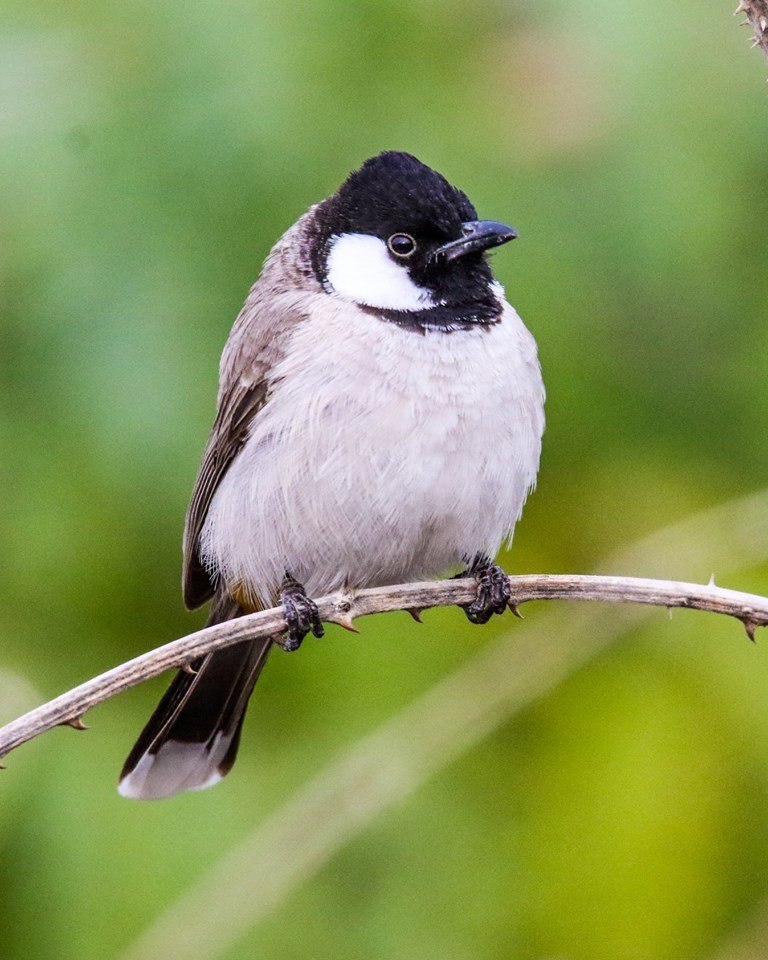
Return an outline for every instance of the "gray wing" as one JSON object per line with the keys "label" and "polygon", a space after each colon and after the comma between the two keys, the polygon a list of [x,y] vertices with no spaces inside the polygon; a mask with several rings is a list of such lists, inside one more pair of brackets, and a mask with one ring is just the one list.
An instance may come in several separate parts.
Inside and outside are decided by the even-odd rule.
{"label": "gray wing", "polygon": [[183,591],[185,604],[192,610],[214,596],[215,586],[200,559],[199,550],[200,535],[213,497],[227,470],[247,440],[252,421],[268,400],[271,372],[284,355],[285,344],[296,325],[308,316],[313,295],[320,286],[295,264],[296,235],[302,228],[303,217],[275,246],[268,257],[260,278],[254,285],[234,325],[222,355],[217,413],[205,451],[187,514],[184,533]]}
{"label": "gray wing", "polygon": [[184,536],[183,592],[185,605],[190,609],[198,607],[213,596],[214,585],[199,556],[199,539],[212,498],[228,468],[246,441],[251,422],[266,401],[267,393],[267,379],[252,383],[239,377],[221,392],[216,418],[204,454],[186,517]]}

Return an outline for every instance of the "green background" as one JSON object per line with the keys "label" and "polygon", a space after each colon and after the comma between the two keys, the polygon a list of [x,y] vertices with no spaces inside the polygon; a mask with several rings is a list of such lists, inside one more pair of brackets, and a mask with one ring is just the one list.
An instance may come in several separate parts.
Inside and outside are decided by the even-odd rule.
{"label": "green background", "polygon": [[[469,192],[481,216],[511,221],[521,238],[494,258],[496,274],[537,339],[549,396],[541,476],[506,563],[511,572],[604,572],[664,576],[679,558],[674,547],[634,569],[604,560],[643,535],[768,485],[768,268],[768,68],[725,2],[568,0],[562,3],[383,0],[127,2],[4,0],[0,37],[0,487],[3,493],[0,560],[0,712],[4,718],[203,622],[179,600],[180,537],[187,500],[212,415],[220,348],[261,262],[280,233],[366,157],[386,147],[411,151]],[[737,623],[701,614],[660,612],[618,636],[619,643],[497,727],[320,864],[221,957],[497,960],[666,960],[736,956],[740,938],[765,955],[760,923],[768,888],[768,653],[747,643]],[[401,614],[362,622],[360,638],[334,628],[295,655],[273,654],[250,709],[240,759],[231,777],[216,789],[158,804],[131,804],[114,791],[119,766],[166,681],[151,682],[93,711],[87,735],[58,729],[13,754],[0,780],[0,954],[4,960],[116,958],[211,866],[335,757],[503,634],[521,638],[546,622],[554,635],[574,617],[573,604],[539,605],[480,630],[451,609],[429,613],[422,628]],[[768,593],[768,513],[746,519],[734,557],[714,535],[674,568],[674,575]]]}

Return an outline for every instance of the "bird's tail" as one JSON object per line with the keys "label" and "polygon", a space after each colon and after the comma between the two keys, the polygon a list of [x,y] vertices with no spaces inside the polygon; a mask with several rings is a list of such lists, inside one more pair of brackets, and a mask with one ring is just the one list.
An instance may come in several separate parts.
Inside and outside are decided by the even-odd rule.
{"label": "bird's tail", "polygon": [[[187,790],[199,790],[217,783],[231,768],[235,760],[248,699],[264,665],[272,642],[270,638],[243,641],[205,656],[191,664],[194,674],[180,670],[156,708],[127,758],[120,777],[118,790],[125,797],[144,799],[162,798]],[[211,625],[242,616],[244,612],[230,597],[216,597],[207,625]]]}

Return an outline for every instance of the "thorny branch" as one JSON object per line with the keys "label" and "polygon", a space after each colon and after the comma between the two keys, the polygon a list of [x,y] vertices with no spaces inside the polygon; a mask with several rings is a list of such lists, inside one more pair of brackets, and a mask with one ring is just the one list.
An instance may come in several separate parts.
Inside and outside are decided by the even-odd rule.
{"label": "thorny branch", "polygon": [[[0,728],[0,757],[5,757],[10,751],[57,725],[67,725],[85,730],[82,718],[87,710],[125,690],[174,667],[187,667],[200,656],[243,640],[278,635],[286,628],[282,608],[274,608],[200,630],[141,655],[80,685]],[[671,608],[682,607],[728,615],[741,620],[751,640],[757,627],[768,625],[768,598],[721,588],[712,581],[706,585],[648,579],[581,575],[529,575],[511,577],[514,613],[521,604],[534,600],[564,599],[618,603],[637,603]],[[351,593],[338,593],[316,600],[321,619],[357,632],[352,620],[374,613],[406,610],[417,618],[422,609],[468,603],[475,599],[476,585],[473,579],[452,579],[374,588]]]}
{"label": "thorny branch", "polygon": [[754,33],[754,39],[751,46],[759,46],[768,58],[768,0],[740,0],[738,7],[734,10],[734,15],[744,14],[746,18],[742,25],[749,25]]}

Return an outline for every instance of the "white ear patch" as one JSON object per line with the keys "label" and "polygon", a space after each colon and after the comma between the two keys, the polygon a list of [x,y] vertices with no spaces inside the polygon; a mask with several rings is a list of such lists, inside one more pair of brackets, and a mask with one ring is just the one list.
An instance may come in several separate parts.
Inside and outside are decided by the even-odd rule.
{"label": "white ear patch", "polygon": [[395,262],[390,255],[383,240],[368,234],[346,233],[332,240],[327,259],[326,275],[328,283],[335,292],[360,304],[383,309],[413,312],[429,308],[436,305],[429,291],[413,282],[405,265]]}

